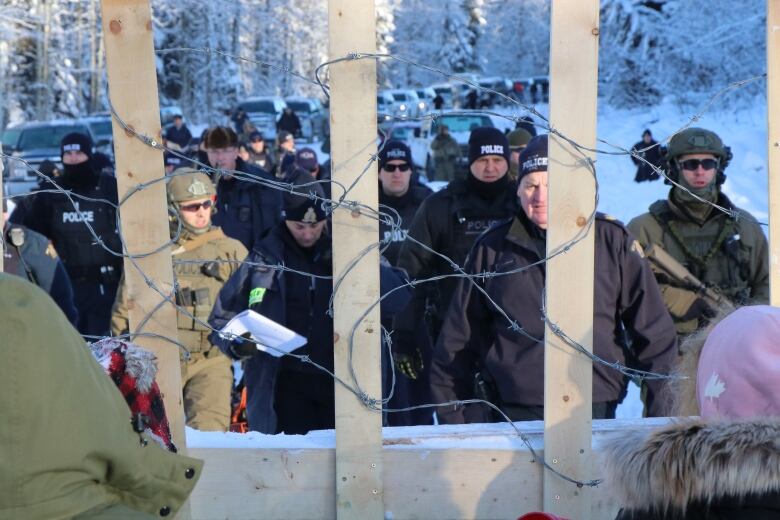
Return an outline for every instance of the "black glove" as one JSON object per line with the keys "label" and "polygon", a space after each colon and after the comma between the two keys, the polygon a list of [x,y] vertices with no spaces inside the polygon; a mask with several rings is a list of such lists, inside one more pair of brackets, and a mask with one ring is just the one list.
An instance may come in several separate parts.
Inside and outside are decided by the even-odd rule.
{"label": "black glove", "polygon": [[704,299],[699,297],[695,299],[684,315],[681,317],[681,321],[686,321],[698,318],[705,319],[709,319],[713,318],[717,315],[717,311],[710,306]]}
{"label": "black glove", "polygon": [[252,335],[248,332],[239,337],[234,339],[229,344],[230,355],[236,360],[243,360],[251,357],[258,352],[256,344],[252,341],[248,340]]}
{"label": "black glove", "polygon": [[415,380],[417,379],[419,374],[424,368],[423,358],[419,348],[415,348],[413,353],[409,354],[405,353],[398,353],[394,355],[394,359],[396,367],[403,375],[410,379]]}

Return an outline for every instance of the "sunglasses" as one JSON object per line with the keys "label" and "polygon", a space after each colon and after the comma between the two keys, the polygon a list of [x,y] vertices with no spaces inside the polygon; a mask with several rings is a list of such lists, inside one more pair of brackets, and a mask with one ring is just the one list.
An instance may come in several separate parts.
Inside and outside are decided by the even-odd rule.
{"label": "sunglasses", "polygon": [[711,170],[717,168],[718,164],[718,160],[716,159],[707,158],[702,160],[696,159],[690,159],[680,162],[680,166],[685,170],[694,171],[701,165],[704,170]]}
{"label": "sunglasses", "polygon": [[396,171],[405,172],[410,170],[410,165],[406,164],[394,165],[388,164],[384,166],[383,165],[382,169],[387,172],[391,173]]}
{"label": "sunglasses", "polygon": [[180,210],[186,212],[195,212],[202,208],[206,210],[210,209],[214,206],[214,202],[212,199],[208,199],[200,203],[197,203],[185,205],[180,206]]}

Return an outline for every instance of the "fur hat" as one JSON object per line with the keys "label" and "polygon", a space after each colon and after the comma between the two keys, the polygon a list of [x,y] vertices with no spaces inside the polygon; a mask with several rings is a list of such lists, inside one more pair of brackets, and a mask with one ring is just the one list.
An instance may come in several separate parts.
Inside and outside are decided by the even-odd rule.
{"label": "fur hat", "polygon": [[204,139],[204,146],[208,149],[219,149],[239,146],[238,145],[238,137],[234,130],[228,127],[218,126],[208,130]]}

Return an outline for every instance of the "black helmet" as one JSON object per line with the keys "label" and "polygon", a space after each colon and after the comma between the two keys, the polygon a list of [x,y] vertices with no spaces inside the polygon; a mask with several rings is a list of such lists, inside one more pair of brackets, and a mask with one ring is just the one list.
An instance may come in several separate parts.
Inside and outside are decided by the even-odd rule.
{"label": "black helmet", "polygon": [[716,180],[717,184],[722,185],[726,178],[725,171],[732,157],[731,148],[724,145],[719,136],[714,132],[700,128],[688,128],[674,135],[670,140],[664,155],[667,165],[670,179],[679,183],[679,165],[678,158],[684,155],[708,153],[714,155],[719,161]]}

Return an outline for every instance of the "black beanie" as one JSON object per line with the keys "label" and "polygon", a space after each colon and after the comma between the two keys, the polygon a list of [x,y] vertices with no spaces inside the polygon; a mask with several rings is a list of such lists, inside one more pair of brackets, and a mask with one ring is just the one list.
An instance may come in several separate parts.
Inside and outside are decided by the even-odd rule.
{"label": "black beanie", "polygon": [[410,148],[404,143],[398,140],[391,140],[386,143],[379,153],[378,158],[380,170],[390,161],[395,160],[400,160],[405,162],[412,167],[413,164],[412,157]]}
{"label": "black beanie", "polygon": [[547,171],[548,167],[548,134],[542,134],[533,137],[529,142],[525,149],[520,153],[519,160],[518,182],[526,175],[538,171]]}
{"label": "black beanie", "polygon": [[481,157],[488,155],[498,155],[504,157],[508,165],[510,155],[509,144],[506,135],[498,129],[493,127],[479,127],[472,130],[470,136],[468,154],[469,166],[476,160]]}
{"label": "black beanie", "polygon": [[[290,191],[286,191],[283,198],[284,214],[284,220],[312,223],[318,222],[324,220],[326,216],[323,206],[325,196],[322,188],[313,177],[310,173],[304,170],[298,169],[297,174],[292,181],[293,186]],[[319,198],[309,198],[312,194]]]}
{"label": "black beanie", "polygon": [[66,151],[80,151],[86,154],[89,160],[91,160],[93,156],[93,142],[89,135],[78,132],[73,132],[63,136],[61,143],[61,157],[63,157]]}

